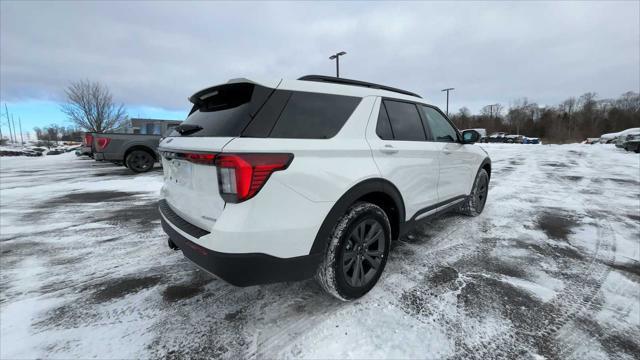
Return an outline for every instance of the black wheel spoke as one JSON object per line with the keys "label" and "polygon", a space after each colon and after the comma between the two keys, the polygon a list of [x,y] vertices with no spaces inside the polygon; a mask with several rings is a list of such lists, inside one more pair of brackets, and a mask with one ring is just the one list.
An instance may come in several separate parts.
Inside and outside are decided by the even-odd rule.
{"label": "black wheel spoke", "polygon": [[385,231],[381,223],[375,219],[369,217],[354,225],[343,246],[341,259],[342,271],[348,284],[353,287],[361,287],[365,286],[374,279],[382,267],[386,245]]}

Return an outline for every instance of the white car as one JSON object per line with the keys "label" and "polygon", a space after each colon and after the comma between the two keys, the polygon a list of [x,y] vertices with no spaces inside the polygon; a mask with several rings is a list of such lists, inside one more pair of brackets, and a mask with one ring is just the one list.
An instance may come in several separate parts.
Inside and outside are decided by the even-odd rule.
{"label": "white car", "polygon": [[391,241],[397,239],[420,220],[451,210],[474,216],[483,212],[492,166],[485,150],[473,144],[480,137],[476,131],[459,132],[441,111],[413,93],[376,84],[330,77],[309,75],[299,79],[260,82],[238,79],[199,91],[190,97],[193,107],[186,121],[160,143],[164,175],[163,197],[159,205],[164,230],[169,236],[169,247],[182,250],[185,256],[200,267],[234,285],[245,286],[274,282],[300,280],[315,277],[327,292],[342,300],[355,299],[367,293],[379,279],[386,263]]}
{"label": "white car", "polygon": [[619,136],[620,132],[615,132],[617,133],[610,133],[602,134],[600,138],[600,143],[603,144],[608,144],[614,142],[617,138]]}

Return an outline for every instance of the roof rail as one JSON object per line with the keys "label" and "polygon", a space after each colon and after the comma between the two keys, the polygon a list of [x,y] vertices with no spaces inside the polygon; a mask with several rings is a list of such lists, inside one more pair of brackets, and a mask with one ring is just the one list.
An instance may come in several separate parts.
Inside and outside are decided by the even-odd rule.
{"label": "roof rail", "polygon": [[372,83],[356,80],[327,76],[319,75],[306,75],[299,78],[297,80],[311,81],[332,83],[339,84],[356,86],[365,87],[389,91],[399,93],[406,95],[422,98],[422,97],[414,93],[404,90],[382,85],[378,84]]}

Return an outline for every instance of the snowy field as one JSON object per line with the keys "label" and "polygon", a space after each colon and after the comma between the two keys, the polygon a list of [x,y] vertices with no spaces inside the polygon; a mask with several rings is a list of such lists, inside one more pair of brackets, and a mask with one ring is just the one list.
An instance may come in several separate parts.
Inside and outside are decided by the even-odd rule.
{"label": "snowy field", "polygon": [[324,294],[313,280],[236,289],[198,270],[179,253],[169,250],[155,209],[162,178],[161,170],[133,177],[125,168],[74,157],[72,153],[41,158],[0,158],[0,358],[171,358],[194,357],[253,358],[476,358],[640,358],[640,156],[605,145],[527,145],[483,144],[494,160],[489,198],[483,215],[474,218],[452,215],[423,224],[413,233],[394,244],[385,273],[376,287],[361,300],[345,304]]}

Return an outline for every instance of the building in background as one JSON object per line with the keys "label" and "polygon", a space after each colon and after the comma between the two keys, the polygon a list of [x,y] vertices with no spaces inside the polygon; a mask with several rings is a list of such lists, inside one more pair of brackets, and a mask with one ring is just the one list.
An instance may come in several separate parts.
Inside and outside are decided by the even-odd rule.
{"label": "building in background", "polygon": [[181,124],[182,120],[166,120],[158,119],[136,118],[131,118],[129,127],[124,130],[128,133],[139,134],[156,135],[160,135],[167,136],[170,130]]}

